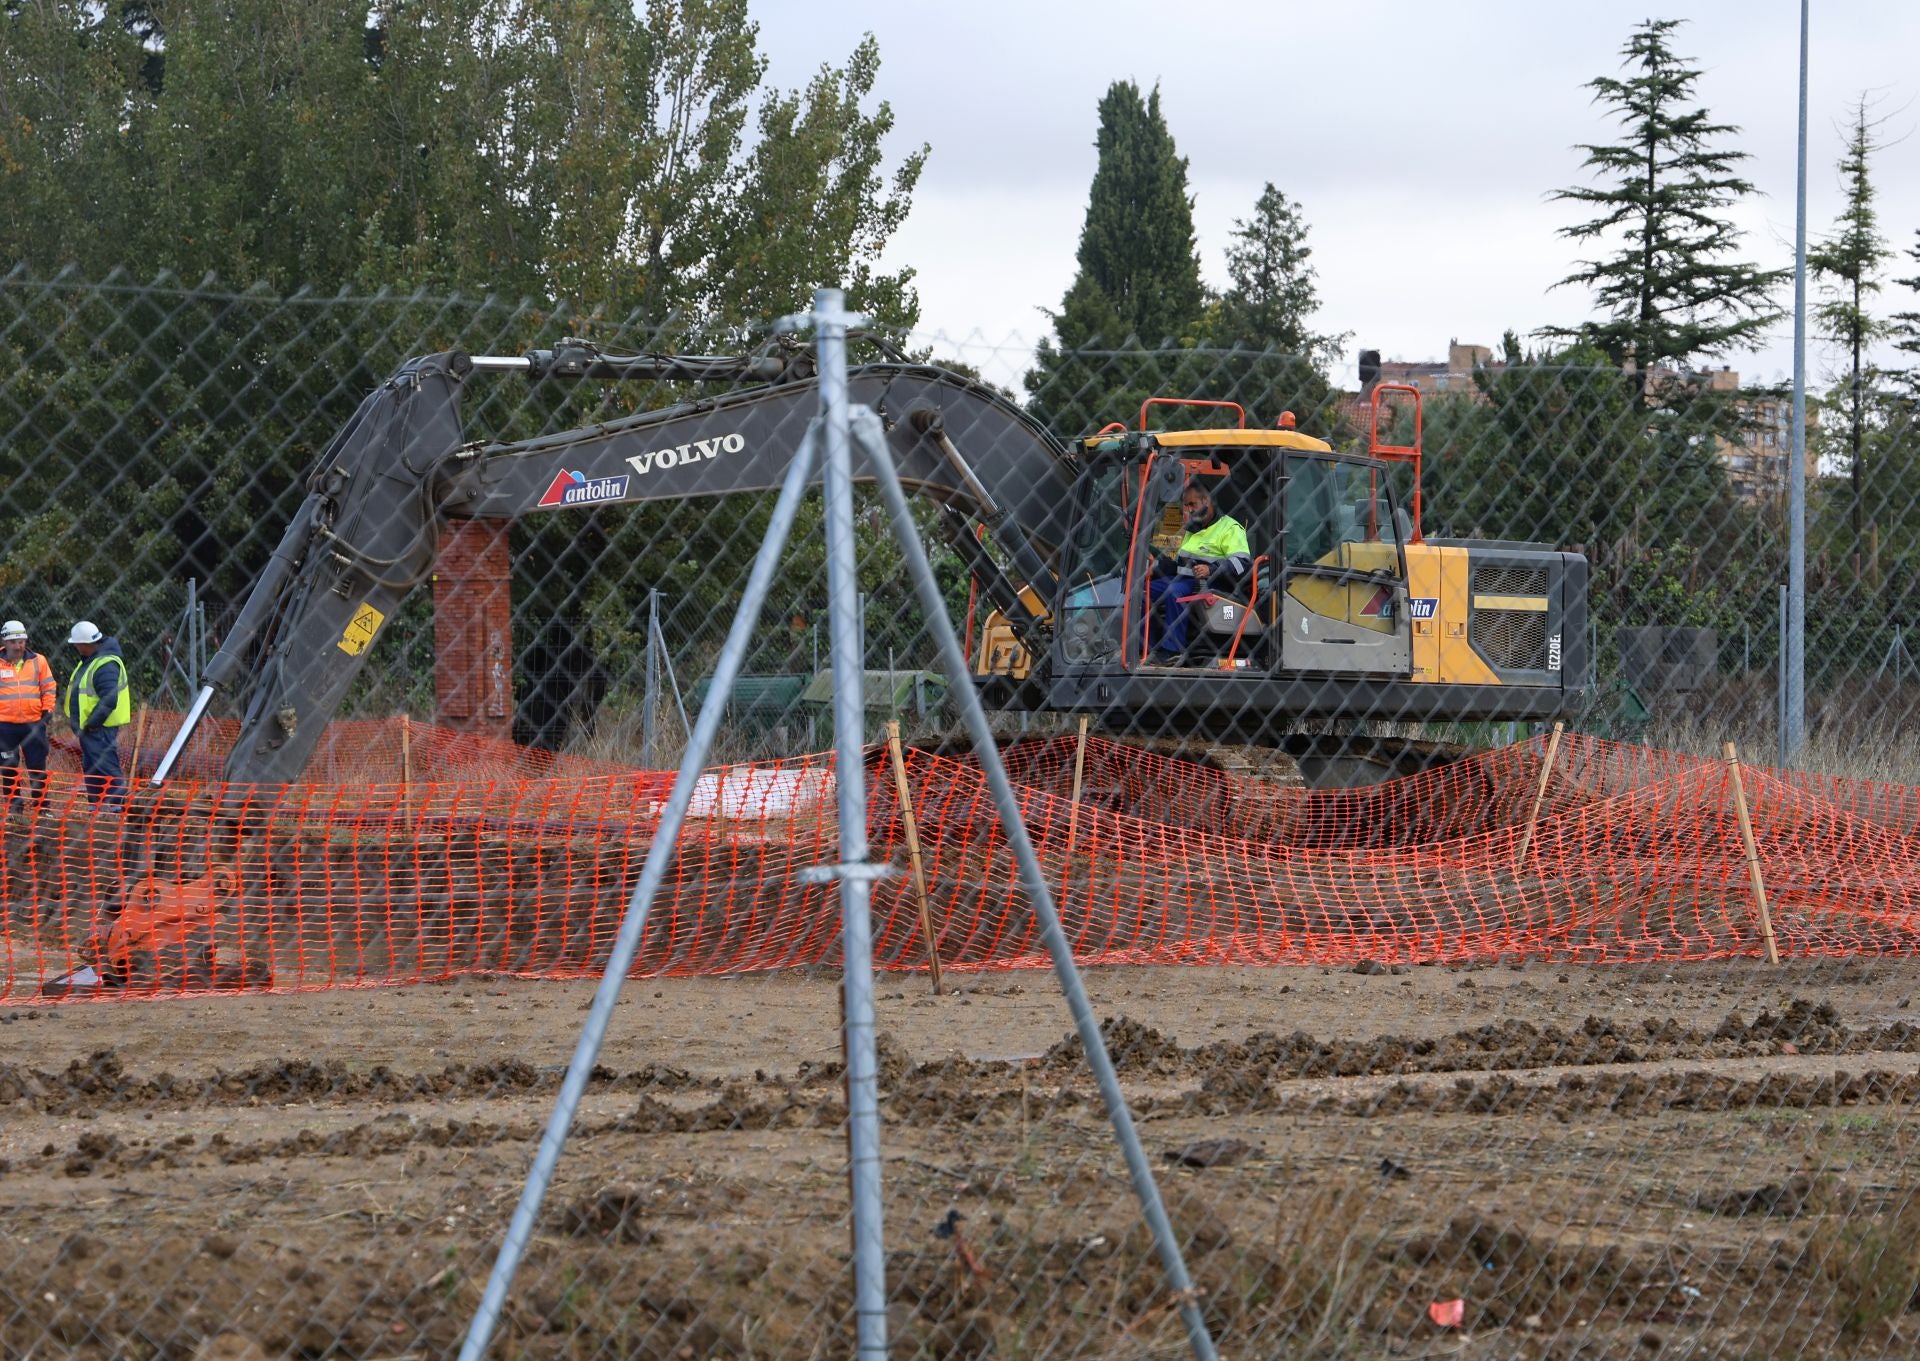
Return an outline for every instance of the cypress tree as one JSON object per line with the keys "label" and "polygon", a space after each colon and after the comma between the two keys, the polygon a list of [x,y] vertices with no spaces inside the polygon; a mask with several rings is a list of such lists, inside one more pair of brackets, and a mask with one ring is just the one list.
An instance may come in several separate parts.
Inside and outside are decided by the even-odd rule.
{"label": "cypress tree", "polygon": [[1705,107],[1690,107],[1701,70],[1675,54],[1670,39],[1680,20],[1648,20],[1635,29],[1624,48],[1626,77],[1598,77],[1587,85],[1622,127],[1623,141],[1581,147],[1600,184],[1562,189],[1552,196],[1597,210],[1593,219],[1561,229],[1562,237],[1612,248],[1611,253],[1585,262],[1556,286],[1580,284],[1591,288],[1603,316],[1578,328],[1550,328],[1543,332],[1597,346],[1616,366],[1633,362],[1635,407],[1647,405],[1647,374],[1659,365],[1726,353],[1753,338],[1779,316],[1770,295],[1786,271],[1766,271],[1732,258],[1742,237],[1726,212],[1755,189],[1734,170],[1747,154],[1714,145],[1739,128],[1715,122]]}
{"label": "cypress tree", "polygon": [[1099,104],[1098,160],[1078,250],[1078,272],[1053,318],[1056,337],[1039,345],[1036,368],[1025,379],[1037,415],[1062,432],[1078,432],[1127,415],[1143,395],[1164,387],[1172,366],[1157,362],[1152,349],[1189,344],[1207,302],[1196,250],[1186,159],[1179,156],[1162,113],[1157,87],[1146,99],[1131,81],[1113,83]]}

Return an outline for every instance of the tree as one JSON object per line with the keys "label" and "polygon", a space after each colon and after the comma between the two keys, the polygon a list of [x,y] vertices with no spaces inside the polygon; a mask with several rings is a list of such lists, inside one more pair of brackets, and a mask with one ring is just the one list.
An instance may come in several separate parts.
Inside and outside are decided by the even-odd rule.
{"label": "tree", "polygon": [[851,304],[904,328],[918,313],[909,271],[882,271],[879,256],[905,216],[927,151],[920,147],[890,168],[880,149],[893,115],[873,98],[880,56],[871,37],[799,92],[768,90],[747,0],[555,0],[382,0],[359,10],[288,0],[231,0],[220,5],[24,5],[0,18],[0,260],[51,271],[70,262],[96,278],[116,267],[296,290],[470,291],[562,301],[623,323],[738,336],[743,321],[793,311],[822,282],[847,286]]}
{"label": "tree", "polygon": [[[1913,362],[1920,366],[1920,311],[1906,311],[1893,314],[1890,320],[1890,331],[1895,349],[1905,355],[1913,356]],[[1920,367],[1912,367],[1902,371],[1897,375],[1911,396],[1920,398]],[[1912,277],[1894,280],[1899,286],[1920,295],[1920,271]],[[1916,241],[1905,253],[1915,266],[1920,266],[1920,229],[1916,229]]]}
{"label": "tree", "polygon": [[1827,295],[1813,313],[1823,336],[1849,351],[1851,368],[1847,402],[1850,418],[1849,458],[1853,544],[1851,556],[1856,576],[1861,567],[1862,517],[1862,454],[1868,405],[1863,353],[1867,345],[1889,333],[1888,323],[1869,315],[1866,304],[1870,296],[1882,290],[1878,275],[1890,253],[1878,230],[1870,168],[1870,156],[1878,148],[1864,95],[1855,106],[1852,130],[1838,168],[1847,200],[1832,234],[1809,253],[1808,266],[1815,277],[1829,281]]}
{"label": "tree", "polygon": [[1298,206],[1269,181],[1256,202],[1251,219],[1236,219],[1227,253],[1229,288],[1221,297],[1208,331],[1214,344],[1267,350],[1300,357],[1320,367],[1335,361],[1349,336],[1320,333],[1310,329],[1309,320],[1319,306],[1311,248],[1305,243],[1310,230]]}
{"label": "tree", "polygon": [[1726,212],[1755,189],[1734,171],[1747,154],[1713,145],[1738,127],[1715,123],[1705,107],[1688,107],[1702,71],[1674,54],[1669,40],[1680,21],[1648,20],[1636,29],[1624,48],[1625,79],[1601,76],[1587,84],[1623,127],[1623,142],[1583,145],[1584,163],[1603,183],[1560,190],[1553,197],[1597,210],[1597,217],[1559,231],[1563,237],[1612,249],[1556,284],[1588,286],[1604,315],[1577,328],[1548,328],[1541,333],[1595,345],[1617,366],[1632,366],[1634,406],[1643,408],[1656,398],[1647,376],[1658,367],[1725,353],[1758,334],[1779,315],[1769,296],[1786,271],[1764,271],[1732,258],[1741,237]]}
{"label": "tree", "polygon": [[893,111],[883,100],[870,115],[864,109],[878,77],[879,47],[870,35],[856,49],[844,70],[823,67],[803,91],[774,94],[763,103],[759,140],[743,169],[741,191],[718,215],[721,228],[716,256],[730,264],[710,278],[701,309],[725,327],[764,321],[810,302],[810,291],[797,296],[793,280],[845,288],[851,301],[886,326],[908,330],[919,313],[910,268],[884,274],[877,268],[881,252],[908,216],[913,191],[931,148],[923,144],[887,173],[881,145],[893,126]]}
{"label": "tree", "polygon": [[1253,407],[1255,419],[1268,420],[1291,409],[1306,430],[1331,433],[1333,386],[1325,374],[1348,337],[1312,331],[1310,320],[1318,305],[1311,246],[1305,244],[1309,229],[1299,206],[1268,182],[1248,219],[1236,219],[1227,254],[1229,287],[1209,310],[1202,328],[1208,344],[1224,352],[1215,354],[1203,384],[1207,394],[1241,401]]}
{"label": "tree", "polygon": [[[55,265],[77,259],[74,245],[98,238],[125,241],[139,223],[124,188],[142,172],[138,130],[150,101],[138,79],[143,56],[138,41],[112,20],[112,6],[24,4],[0,10],[0,260],[8,266],[24,258]],[[127,136],[119,134],[123,116],[129,123]]]}
{"label": "tree", "polygon": [[[746,345],[763,317],[797,311],[821,283],[845,286],[851,306],[906,329],[918,314],[911,270],[883,268],[881,255],[906,214],[927,149],[883,155],[893,115],[876,97],[880,52],[871,38],[797,90],[768,89],[747,0],[376,0],[357,9],[275,0],[187,4],[0,5],[0,275],[1,357],[14,364],[0,391],[0,477],[22,528],[0,547],[0,585],[32,581],[80,593],[120,580],[122,600],[196,576],[215,609],[246,589],[303,490],[302,477],[357,402],[407,355],[444,348],[508,354],[576,332],[626,350]],[[516,527],[516,591],[523,617],[554,617],[610,655],[602,620],[643,615],[646,590],[679,582],[722,614],[765,523],[765,507],[747,501],[693,514],[647,506],[626,515],[568,512]],[[511,385],[475,385],[469,407],[474,432],[507,439],[582,425],[686,395],[663,387],[542,384],[523,399]]]}
{"label": "tree", "polygon": [[1122,416],[1166,384],[1169,367],[1151,348],[1192,344],[1207,300],[1196,251],[1186,160],[1179,156],[1162,112],[1157,87],[1145,100],[1132,81],[1113,83],[1099,104],[1098,159],[1078,249],[1076,276],[1054,318],[1055,338],[1040,344],[1035,367],[1025,379],[1036,415],[1061,432],[1081,432]]}
{"label": "tree", "polygon": [[1591,345],[1528,356],[1510,332],[1503,364],[1475,372],[1480,401],[1452,393],[1429,404],[1426,416],[1423,488],[1430,536],[1536,540],[1584,547],[1600,568],[1629,562],[1640,552],[1664,542],[1699,541],[1702,524],[1730,530],[1731,492],[1714,451],[1717,427],[1702,406],[1667,412],[1659,422],[1635,408],[1633,380]]}

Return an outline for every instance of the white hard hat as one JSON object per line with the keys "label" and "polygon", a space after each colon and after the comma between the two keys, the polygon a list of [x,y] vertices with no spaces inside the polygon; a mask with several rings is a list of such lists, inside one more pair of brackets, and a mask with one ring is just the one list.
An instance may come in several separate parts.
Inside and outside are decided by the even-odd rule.
{"label": "white hard hat", "polygon": [[74,624],[67,638],[68,645],[83,644],[92,644],[100,642],[103,636],[101,630],[90,621],[82,620]]}
{"label": "white hard hat", "polygon": [[27,639],[27,631],[23,623],[18,620],[6,620],[0,627],[0,641],[23,640]]}

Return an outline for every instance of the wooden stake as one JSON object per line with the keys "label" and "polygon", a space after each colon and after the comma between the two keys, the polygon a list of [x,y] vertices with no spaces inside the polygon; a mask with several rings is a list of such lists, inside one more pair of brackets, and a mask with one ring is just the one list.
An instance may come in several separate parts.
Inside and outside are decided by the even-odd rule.
{"label": "wooden stake", "polygon": [[139,763],[148,713],[147,707],[141,706],[136,721],[136,731],[130,770],[131,781],[137,785],[139,778]]}
{"label": "wooden stake", "polygon": [[937,995],[944,995],[941,966],[936,945],[922,856],[906,773],[898,721],[890,720],[886,723],[887,739],[897,794],[901,805],[920,920],[933,991]]}
{"label": "wooden stake", "polygon": [[1071,856],[1075,849],[1083,781],[1084,760],[1088,728],[1088,717],[1084,715],[1079,717],[1077,740],[1073,771],[1067,856]]}
{"label": "wooden stake", "polygon": [[1735,744],[1729,740],[1723,748],[1729,767],[1737,814],[1748,866],[1751,887],[1757,906],[1769,963],[1778,965],[1779,961],[1776,941],[1771,922],[1757,850],[1744,791],[1740,764]]}
{"label": "wooden stake", "polygon": [[1543,803],[1565,724],[1556,720],[1551,733],[1546,754],[1529,817],[1522,836],[1516,857],[1515,866],[1516,873],[1522,868],[1529,852],[1535,828]]}
{"label": "wooden stake", "polygon": [[411,753],[410,716],[404,712],[400,715],[401,727],[402,768],[401,773],[401,802],[404,816],[411,816],[413,809],[413,801],[411,795]]}

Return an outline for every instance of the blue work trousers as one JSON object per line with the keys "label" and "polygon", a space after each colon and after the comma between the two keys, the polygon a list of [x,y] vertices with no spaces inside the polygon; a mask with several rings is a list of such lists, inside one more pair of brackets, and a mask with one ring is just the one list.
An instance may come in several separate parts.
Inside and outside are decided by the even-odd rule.
{"label": "blue work trousers", "polygon": [[78,734],[81,753],[83,784],[88,797],[98,809],[119,812],[126,800],[127,785],[120,761],[119,748],[120,727],[84,727]]}
{"label": "blue work trousers", "polygon": [[1201,594],[1205,588],[1192,575],[1180,574],[1172,577],[1152,577],[1149,584],[1151,600],[1162,608],[1163,629],[1158,648],[1175,653],[1184,652],[1187,645],[1191,604],[1183,602],[1183,598]]}
{"label": "blue work trousers", "polygon": [[13,767],[0,772],[0,805],[15,799],[31,799],[36,807],[44,795],[49,753],[49,743],[44,722],[30,723],[0,723],[0,750],[17,752],[17,760]]}

